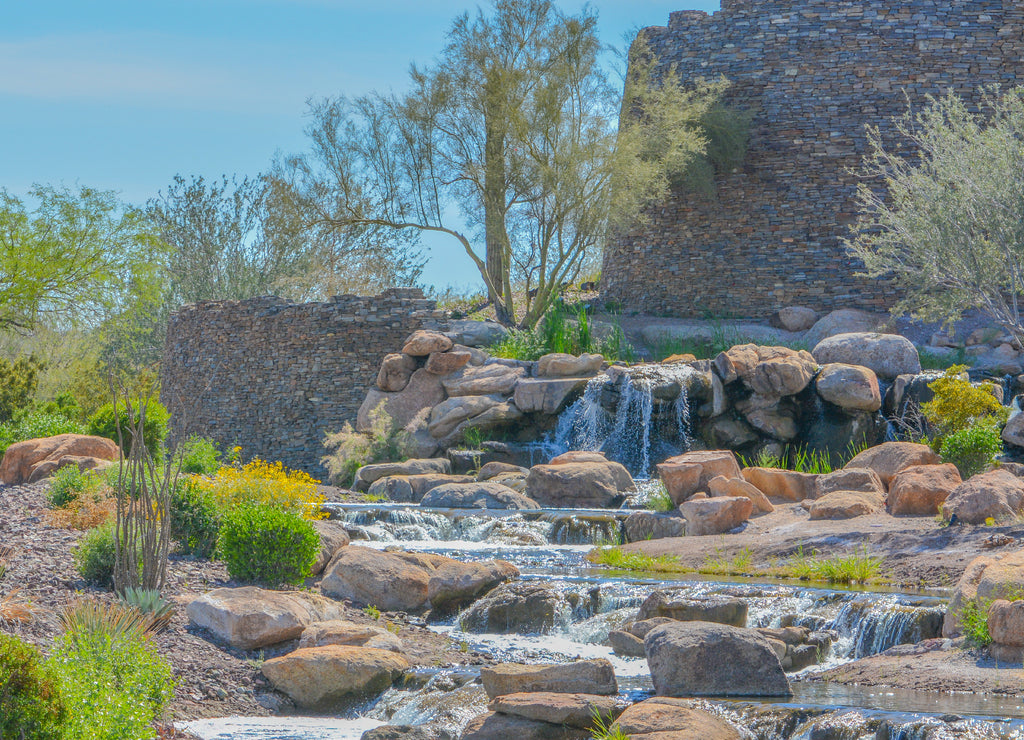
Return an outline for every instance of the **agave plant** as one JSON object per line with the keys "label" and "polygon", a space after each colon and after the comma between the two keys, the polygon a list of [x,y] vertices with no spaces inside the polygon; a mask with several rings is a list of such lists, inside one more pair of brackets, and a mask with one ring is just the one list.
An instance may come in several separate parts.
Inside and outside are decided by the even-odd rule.
{"label": "agave plant", "polygon": [[158,590],[130,587],[126,587],[119,596],[121,602],[136,609],[143,614],[149,616],[150,622],[147,632],[158,633],[167,628],[175,612],[175,605],[162,597]]}
{"label": "agave plant", "polygon": [[104,636],[113,639],[134,639],[157,633],[166,627],[171,615],[166,613],[159,616],[144,612],[134,606],[124,602],[107,603],[94,599],[81,599],[65,608],[57,617],[65,633],[75,639],[89,640],[98,636]]}

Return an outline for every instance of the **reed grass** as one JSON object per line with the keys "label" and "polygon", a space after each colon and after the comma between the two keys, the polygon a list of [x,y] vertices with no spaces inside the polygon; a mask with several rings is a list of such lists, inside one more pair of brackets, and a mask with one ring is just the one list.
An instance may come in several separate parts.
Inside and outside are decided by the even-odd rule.
{"label": "reed grass", "polygon": [[636,552],[626,552],[617,547],[599,547],[588,553],[587,560],[596,564],[605,565],[617,570],[644,572],[687,572],[687,568],[681,565],[675,557],[666,555],[658,556],[652,556]]}

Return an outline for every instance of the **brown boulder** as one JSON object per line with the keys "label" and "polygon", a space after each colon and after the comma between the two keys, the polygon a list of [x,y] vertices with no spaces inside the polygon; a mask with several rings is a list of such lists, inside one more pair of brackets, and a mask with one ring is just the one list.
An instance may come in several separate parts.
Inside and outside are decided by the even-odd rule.
{"label": "brown boulder", "polygon": [[775,468],[748,467],[743,469],[742,474],[743,479],[754,486],[771,499],[797,502],[813,498],[818,494],[816,485],[817,475]]}
{"label": "brown boulder", "polygon": [[809,513],[811,520],[833,520],[853,518],[874,513],[881,510],[884,504],[884,499],[881,494],[871,492],[855,491],[832,491],[814,501],[810,506]]}
{"label": "brown boulder", "polygon": [[728,384],[738,379],[743,381],[754,391],[767,396],[791,395],[800,391],[808,384],[817,366],[811,354],[803,350],[799,351],[784,347],[772,347],[746,344],[735,346],[719,354],[713,362],[714,369],[724,383]]}
{"label": "brown boulder", "polygon": [[428,584],[428,599],[433,609],[440,612],[446,612],[463,607],[503,583],[518,579],[521,572],[515,565],[503,560],[493,560],[486,562],[464,562],[453,560],[442,564],[431,572]]}
{"label": "brown boulder", "polygon": [[377,385],[380,390],[386,392],[398,392],[403,390],[407,385],[417,365],[415,358],[401,353],[394,353],[384,356],[377,378]]}
{"label": "brown boulder", "polygon": [[373,495],[382,496],[393,502],[405,502],[418,503],[430,490],[443,484],[456,483],[466,483],[474,481],[474,477],[469,475],[449,475],[437,473],[421,473],[423,474],[386,476],[377,480],[369,486],[368,493]]}
{"label": "brown boulder", "polygon": [[[669,458],[657,466],[659,474],[669,488],[669,483],[666,476],[673,481],[681,501],[694,492],[707,489],[709,481],[714,477],[722,476],[728,479],[741,478],[740,468],[735,454],[730,450],[698,450]],[[700,472],[695,489],[682,496],[682,489],[678,487],[678,483],[692,479],[692,474],[689,470],[673,467],[695,465],[699,466]],[[670,488],[669,495],[674,495]]]}
{"label": "brown boulder", "polygon": [[740,598],[722,595],[692,596],[680,595],[671,591],[654,590],[640,606],[637,617],[637,621],[629,631],[639,637],[647,635],[645,631],[642,636],[634,631],[640,623],[652,629],[657,624],[651,624],[656,618],[666,618],[670,620],[687,622],[692,621],[711,622],[740,627],[746,626],[748,611],[747,602]]}
{"label": "brown boulder", "polygon": [[849,467],[826,474],[819,475],[816,481],[816,498],[837,491],[858,491],[878,494],[884,497],[885,488],[877,474],[872,470],[865,468],[856,468]]}
{"label": "brown boulder", "polygon": [[1017,551],[991,556],[985,555],[977,557],[968,564],[955,588],[946,613],[942,633],[944,637],[955,637],[960,632],[959,617],[965,603],[972,601],[981,604],[988,603],[998,599],[1017,599],[1024,591],[1024,551]]}
{"label": "brown boulder", "polygon": [[518,381],[526,376],[525,368],[498,364],[486,364],[481,366],[468,366],[444,378],[441,382],[445,391],[450,397],[489,395],[507,396],[512,393]]}
{"label": "brown boulder", "polygon": [[748,520],[753,510],[753,502],[747,497],[716,497],[702,500],[689,500],[679,506],[679,510],[686,522],[686,536],[695,536],[721,534],[739,526]]}
{"label": "brown boulder", "polygon": [[451,462],[446,458],[423,458],[421,459],[412,459],[401,462],[379,463],[362,466],[356,472],[353,489],[357,491],[367,491],[370,485],[382,478],[389,476],[411,476],[423,474],[440,474],[445,475],[451,473]]}
{"label": "brown boulder", "polygon": [[578,694],[558,692],[531,692],[500,695],[493,699],[488,707],[491,711],[562,726],[584,729],[592,727],[595,712],[599,712],[601,717],[607,720],[612,720],[619,716],[626,707],[614,697],[591,694]]}
{"label": "brown boulder", "polygon": [[323,647],[301,648],[285,655],[265,661],[261,671],[276,689],[286,694],[300,706],[307,708],[328,708],[344,700],[380,692],[389,687],[410,665],[406,659],[390,651],[371,648],[328,645]]}
{"label": "brown boulder", "polygon": [[642,639],[628,632],[620,630],[610,630],[607,643],[616,655],[628,657],[645,657],[644,645]]}
{"label": "brown boulder", "polygon": [[745,497],[750,499],[758,513],[770,513],[774,511],[774,507],[762,491],[741,478],[733,479],[727,479],[721,475],[708,482],[709,494],[714,497]]}
{"label": "brown boulder", "polygon": [[958,522],[972,524],[983,524],[990,519],[999,522],[1014,519],[1024,512],[1024,481],[1005,470],[998,469],[976,475],[956,486],[941,506],[944,519],[952,521],[954,516]]}
{"label": "brown boulder", "polygon": [[702,473],[701,465],[694,463],[666,463],[657,464],[657,471],[668,495],[672,501],[677,506],[688,499],[699,490]]}
{"label": "brown boulder", "polygon": [[615,508],[621,504],[627,492],[636,491],[635,485],[629,473],[621,464],[613,462],[593,463],[579,462],[554,465],[537,465],[532,467],[527,478],[527,495],[543,507],[576,508]]}
{"label": "brown boulder", "polygon": [[881,408],[881,396],[877,377],[873,371],[863,366],[838,363],[829,363],[822,368],[816,382],[816,389],[819,396],[826,401],[844,409],[873,412]]}
{"label": "brown boulder", "polygon": [[459,351],[453,350],[445,352],[435,352],[430,354],[425,365],[427,371],[440,376],[446,376],[462,368],[468,364],[472,358],[472,354],[467,351]]}
{"label": "brown boulder", "polygon": [[561,377],[592,376],[599,372],[604,362],[603,356],[599,354],[583,354],[577,357],[570,354],[560,353],[550,353],[539,358],[537,374],[540,377]]}
{"label": "brown boulder", "polygon": [[1004,599],[998,599],[990,604],[987,619],[987,623],[989,634],[993,641],[998,644],[1020,648],[1024,646],[1024,600],[1009,601]]}
{"label": "brown boulder", "polygon": [[81,469],[92,469],[104,461],[117,461],[121,452],[115,442],[102,437],[73,434],[63,434],[50,437],[32,439],[14,443],[8,447],[0,464],[0,481],[5,485],[17,485],[39,481],[63,465],[77,465]]}
{"label": "brown boulder", "polygon": [[446,352],[454,346],[450,338],[438,332],[422,330],[417,330],[407,338],[401,352],[414,357],[424,357],[433,353]]}
{"label": "brown boulder", "polygon": [[588,378],[521,378],[515,387],[513,399],[515,406],[524,413],[540,413],[550,415],[559,414],[586,385]]}
{"label": "brown boulder", "polygon": [[394,393],[386,393],[377,389],[371,389],[357,412],[356,431],[367,432],[372,429],[371,413],[383,404],[383,409],[396,427],[407,427],[426,409],[430,409],[444,400],[444,393],[439,376],[430,373],[423,367],[412,373],[408,383],[401,391]]}
{"label": "brown boulder", "polygon": [[896,515],[925,516],[935,516],[951,492],[963,481],[956,467],[951,463],[944,464],[913,466],[900,471],[890,481],[887,505],[891,514]]}
{"label": "brown boulder", "polygon": [[510,474],[526,476],[529,473],[529,469],[508,463],[493,461],[487,463],[482,466],[475,477],[476,481],[483,482],[504,474]]}
{"label": "brown boulder", "polygon": [[311,571],[312,575],[319,575],[340,549],[350,544],[350,537],[342,524],[336,521],[328,520],[318,520],[311,522],[320,537],[320,552],[318,558]]}
{"label": "brown boulder", "polygon": [[589,730],[577,729],[497,712],[488,712],[472,718],[459,737],[463,740],[590,740],[591,734]]}
{"label": "brown boulder", "polygon": [[847,463],[846,468],[867,468],[875,471],[884,485],[888,487],[892,478],[900,471],[913,466],[938,464],[942,462],[937,454],[926,445],[908,442],[887,442],[864,450]]}
{"label": "brown boulder", "polygon": [[596,451],[569,451],[552,458],[547,464],[554,465],[569,463],[598,462],[603,463],[608,461],[603,452]]}
{"label": "brown boulder", "polygon": [[343,620],[334,620],[313,623],[302,632],[298,648],[321,647],[327,645],[336,645],[356,647],[364,647],[387,650],[401,653],[404,647],[400,638],[385,628]]}
{"label": "brown boulder", "polygon": [[616,724],[625,736],[637,740],[739,740],[743,737],[737,729],[727,721],[696,706],[692,701],[667,697],[654,697],[633,705],[620,715]]}
{"label": "brown boulder", "polygon": [[594,659],[562,664],[534,664],[502,663],[481,668],[480,679],[489,698],[511,694],[534,692],[550,692],[575,694],[586,693],[605,695],[615,695],[619,691],[612,664],[607,659]]}

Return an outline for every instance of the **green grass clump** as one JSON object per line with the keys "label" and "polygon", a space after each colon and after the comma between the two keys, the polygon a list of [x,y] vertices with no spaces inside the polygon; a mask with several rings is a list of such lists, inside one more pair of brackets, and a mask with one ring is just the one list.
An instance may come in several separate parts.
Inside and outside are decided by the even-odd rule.
{"label": "green grass clump", "polygon": [[626,552],[617,547],[599,547],[588,553],[587,558],[590,562],[601,565],[605,565],[618,570],[623,570],[645,572],[686,572],[687,568],[681,565],[676,558],[668,555],[652,556],[636,552]]}
{"label": "green grass clump", "polygon": [[658,481],[655,487],[643,504],[647,510],[658,512],[668,512],[676,510],[676,506],[669,495],[663,482]]}
{"label": "green grass clump", "polygon": [[866,546],[849,555],[834,555],[830,557],[821,557],[814,553],[806,556],[801,545],[796,553],[784,567],[792,576],[802,580],[824,581],[833,584],[863,584],[877,578],[883,558],[869,555]]}
{"label": "green grass clump", "polygon": [[851,443],[845,452],[840,454],[830,453],[826,451],[809,449],[802,447],[787,448],[781,456],[773,453],[763,448],[756,456],[749,458],[739,455],[741,464],[745,467],[755,467],[785,469],[808,474],[827,474],[842,468],[858,454],[871,446],[865,441],[858,443]]}
{"label": "green grass clump", "polygon": [[176,451],[180,465],[180,472],[185,474],[206,475],[214,475],[220,467],[220,461],[222,454],[214,441],[197,435],[192,435],[180,445]]}
{"label": "green grass clump", "polygon": [[488,348],[491,355],[504,358],[533,361],[548,353],[565,353],[575,355],[586,353],[600,354],[610,361],[618,360],[633,361],[635,356],[632,348],[626,340],[624,333],[616,323],[610,335],[599,339],[593,332],[586,306],[568,307],[559,299],[534,329],[511,330],[502,340]]}
{"label": "green grass clump", "polygon": [[960,611],[959,618],[962,633],[970,644],[976,647],[988,647],[993,641],[988,629],[987,618],[987,606],[980,605],[975,601],[971,600],[964,603]]}
{"label": "green grass clump", "polygon": [[753,555],[749,548],[744,548],[730,559],[717,550],[706,557],[704,562],[697,570],[700,574],[715,575],[754,575]]}

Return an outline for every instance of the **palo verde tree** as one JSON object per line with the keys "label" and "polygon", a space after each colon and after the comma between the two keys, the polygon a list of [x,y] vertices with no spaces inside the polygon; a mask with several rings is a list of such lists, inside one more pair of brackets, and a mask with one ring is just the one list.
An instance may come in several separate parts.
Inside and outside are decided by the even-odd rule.
{"label": "palo verde tree", "polygon": [[901,288],[903,298],[896,308],[927,320],[952,320],[969,308],[982,308],[1018,337],[1024,339],[1024,323],[1020,303],[1024,285],[1024,87],[1003,93],[996,87],[983,91],[980,109],[973,108],[952,92],[941,98],[929,98],[924,108],[915,114],[912,110],[894,121],[895,144],[875,127],[868,130],[870,149],[864,165],[865,180],[857,189],[862,213],[847,247],[865,263],[867,276],[887,276]]}
{"label": "palo verde tree", "polygon": [[[636,44],[625,89],[613,84],[596,31],[596,16],[587,8],[578,15],[563,15],[549,0],[496,0],[492,13],[464,14],[455,20],[438,61],[429,67],[411,67],[409,91],[403,95],[377,93],[353,99],[342,97],[312,103],[311,152],[293,160],[308,188],[320,191],[318,221],[332,228],[364,226],[403,231],[443,233],[458,241],[478,269],[501,322],[532,327],[556,298],[561,285],[576,278],[585,257],[598,249],[608,234],[637,223],[645,206],[664,196],[672,181],[707,155],[709,139],[701,123],[723,109],[719,101],[728,83],[698,81],[684,89],[674,74],[654,75],[656,64],[641,43]],[[525,295],[525,306],[516,306],[516,294]]]}

